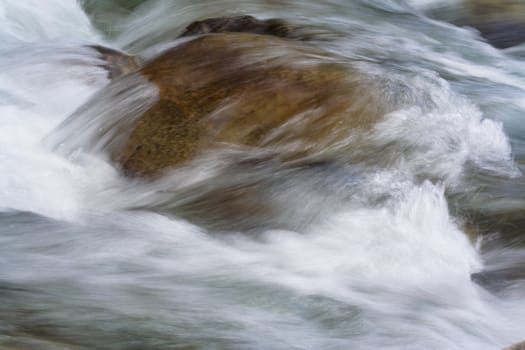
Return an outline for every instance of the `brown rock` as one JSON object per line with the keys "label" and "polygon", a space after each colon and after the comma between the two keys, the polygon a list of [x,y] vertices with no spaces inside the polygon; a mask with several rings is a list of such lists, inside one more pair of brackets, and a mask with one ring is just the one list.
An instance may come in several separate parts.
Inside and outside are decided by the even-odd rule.
{"label": "brown rock", "polygon": [[285,40],[271,36],[237,33],[205,35],[180,45],[144,65],[140,72],[161,91],[159,100],[135,125],[124,147],[113,152],[112,156],[128,175],[153,176],[168,168],[182,164],[204,151],[226,144],[262,148],[273,151],[283,161],[300,158],[326,149],[348,135],[355,128],[367,127],[385,112],[375,91],[374,84],[360,73],[342,63],[332,55]]}
{"label": "brown rock", "polygon": [[101,46],[97,45],[89,46],[96,50],[100,55],[102,60],[106,62],[101,66],[108,71],[108,78],[111,80],[135,71],[139,69],[140,65],[139,59],[116,50]]}

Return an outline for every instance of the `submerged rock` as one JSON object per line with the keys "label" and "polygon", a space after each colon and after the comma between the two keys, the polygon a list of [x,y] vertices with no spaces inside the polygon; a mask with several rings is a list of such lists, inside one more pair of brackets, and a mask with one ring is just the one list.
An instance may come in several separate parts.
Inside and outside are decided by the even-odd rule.
{"label": "submerged rock", "polygon": [[525,2],[518,0],[467,0],[465,3],[469,17],[465,19],[465,24],[473,27],[479,30],[481,34],[489,43],[498,48],[508,48],[525,42]]}
{"label": "submerged rock", "polygon": [[521,0],[463,0],[457,7],[449,8],[438,8],[431,11],[436,18],[447,20],[459,26],[465,26],[474,28],[478,30],[483,38],[495,47],[500,48],[507,48],[518,45],[525,42],[525,2]]}
{"label": "submerged rock", "polygon": [[525,3],[521,0],[464,0],[465,7],[471,16],[485,22],[508,21],[512,21],[521,22],[525,20]]}

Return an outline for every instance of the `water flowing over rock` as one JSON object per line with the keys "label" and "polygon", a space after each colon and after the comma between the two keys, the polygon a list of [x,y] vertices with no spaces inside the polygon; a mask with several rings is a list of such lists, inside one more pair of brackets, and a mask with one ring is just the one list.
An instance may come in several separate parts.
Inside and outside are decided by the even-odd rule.
{"label": "water flowing over rock", "polygon": [[[395,106],[388,97],[396,96],[393,83],[389,86],[346,60],[303,41],[292,26],[279,20],[259,20],[249,16],[205,19],[189,25],[175,46],[139,66],[141,59],[110,49],[94,45],[112,82],[86,104],[90,108],[99,105],[101,113],[96,116],[104,126],[96,126],[95,140],[126,176],[152,180],[160,178],[170,170],[190,165],[194,160],[214,152],[234,150],[247,156],[228,158],[233,167],[222,172],[224,176],[234,180],[201,187],[180,203],[170,198],[154,207],[158,210],[171,212],[207,227],[247,230],[278,223],[277,227],[297,228],[305,223],[304,215],[295,215],[293,197],[279,177],[269,174],[263,179],[251,170],[264,167],[306,179],[308,174],[316,176],[323,172],[333,172],[341,167],[332,167],[333,151],[346,142],[350,135],[364,133]],[[126,112],[134,95],[121,99],[131,91],[144,90],[153,85],[158,96],[147,109],[135,114]],[[314,181],[305,185],[304,190],[311,193],[317,185]],[[92,120],[82,114],[83,107],[75,116]],[[129,87],[126,79],[138,77]],[[307,215],[316,218],[319,209]],[[240,174],[246,174],[243,178],[235,178]],[[334,176],[332,183],[340,183]]]}
{"label": "water flowing over rock", "polygon": [[224,144],[259,148],[278,154],[282,161],[298,159],[326,149],[348,135],[355,128],[365,128],[381,117],[386,111],[372,81],[363,74],[345,64],[339,63],[337,57],[319,50],[272,36],[242,33],[206,34],[179,45],[147,63],[140,70],[140,74],[159,89],[159,99],[134,125],[124,146],[111,151],[112,158],[117,161],[128,175],[153,176],[168,168],[182,164],[205,151]]}
{"label": "water flowing over rock", "polygon": [[525,98],[524,44],[505,51],[492,47],[473,27],[465,28],[426,17],[420,9],[443,5],[466,12],[465,0],[201,0],[97,0],[67,1],[1,0],[0,5],[0,293],[0,349],[232,349],[427,350],[500,350],[524,340],[525,308]]}

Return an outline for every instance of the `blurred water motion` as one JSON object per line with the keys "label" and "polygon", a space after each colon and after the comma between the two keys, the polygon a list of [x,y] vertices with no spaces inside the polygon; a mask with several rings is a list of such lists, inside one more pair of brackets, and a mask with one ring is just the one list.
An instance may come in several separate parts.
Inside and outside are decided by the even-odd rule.
{"label": "blurred water motion", "polygon": [[[525,319],[524,265],[525,185],[522,173],[525,168],[525,67],[520,57],[523,45],[501,50],[480,26],[487,20],[466,23],[468,11],[480,16],[467,1],[230,1],[68,1],[1,1],[0,7],[0,152],[0,349],[498,349],[523,340]],[[120,115],[141,114],[158,94],[135,75],[122,78],[110,94],[102,89],[110,84],[99,54],[87,45],[100,45],[134,54],[141,62],[160,54],[191,22],[205,18],[247,14],[262,19],[279,18],[302,28],[312,46],[336,56],[385,89],[381,92],[390,107],[366,132],[352,133],[323,159],[284,166],[262,152],[231,147],[218,149],[153,181],[125,178],[97,142],[120,142],[112,136],[102,141],[89,137]],[[521,24],[522,8],[500,3]],[[486,5],[492,22],[494,7]],[[506,34],[500,27],[490,31]]]}

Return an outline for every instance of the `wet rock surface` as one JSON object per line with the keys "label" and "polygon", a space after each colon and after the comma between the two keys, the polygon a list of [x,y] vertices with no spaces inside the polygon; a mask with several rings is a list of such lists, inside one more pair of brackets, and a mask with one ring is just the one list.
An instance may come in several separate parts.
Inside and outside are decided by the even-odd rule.
{"label": "wet rock surface", "polygon": [[211,18],[191,23],[181,35],[183,37],[194,35],[213,33],[240,32],[256,34],[269,35],[285,38],[291,35],[291,30],[288,24],[284,21],[277,19],[259,20],[252,16],[235,16],[231,17],[225,17]]}
{"label": "wet rock surface", "polygon": [[185,163],[203,151],[222,145],[233,145],[274,150],[282,160],[298,159],[329,147],[345,136],[353,129],[369,126],[384,113],[384,108],[375,94],[373,84],[364,75],[341,63],[334,57],[321,51],[271,36],[240,33],[206,35],[180,45],[145,64],[139,73],[159,88],[159,101],[141,117],[134,127],[124,147],[111,154],[127,175],[152,176],[168,168]]}
{"label": "wet rock surface", "polygon": [[136,57],[128,55],[122,52],[109,48],[98,45],[94,45],[90,47],[94,49],[100,54],[100,57],[105,63],[101,66],[108,71],[108,79],[112,80],[124,75],[134,72],[140,68],[140,59]]}

